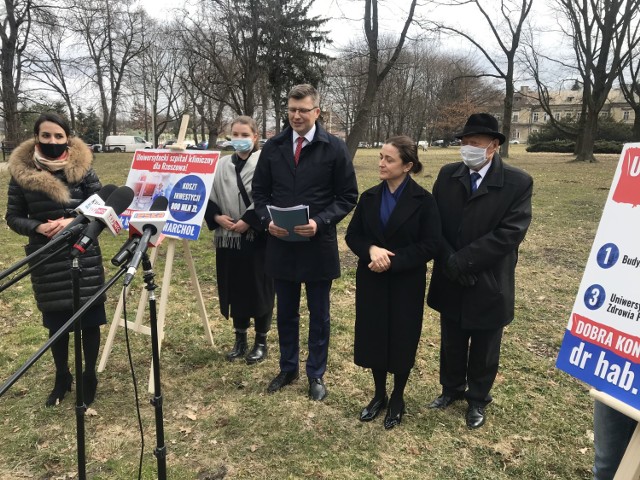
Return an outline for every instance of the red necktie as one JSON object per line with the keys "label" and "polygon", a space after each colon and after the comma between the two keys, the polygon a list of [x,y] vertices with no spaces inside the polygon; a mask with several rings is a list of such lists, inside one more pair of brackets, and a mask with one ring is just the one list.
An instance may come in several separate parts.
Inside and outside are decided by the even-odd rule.
{"label": "red necktie", "polygon": [[294,156],[294,160],[296,167],[298,164],[303,142],[304,142],[305,138],[306,137],[298,137],[296,142],[297,142],[295,151]]}

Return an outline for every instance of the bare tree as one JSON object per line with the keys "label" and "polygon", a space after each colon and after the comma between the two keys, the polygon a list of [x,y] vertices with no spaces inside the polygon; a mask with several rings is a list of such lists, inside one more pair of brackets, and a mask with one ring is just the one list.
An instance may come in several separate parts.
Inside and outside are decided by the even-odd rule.
{"label": "bare tree", "polygon": [[[359,101],[364,95],[366,84],[366,75],[367,69],[366,54],[367,50],[365,44],[357,45],[351,42],[341,54],[328,65],[325,83],[320,85],[321,94],[324,99],[325,107],[329,115],[337,115],[347,136],[348,136],[354,123]],[[373,139],[363,136],[362,140],[374,141]]]}
{"label": "bare tree", "polygon": [[[79,61],[78,49],[75,43],[74,34],[65,21],[66,16],[62,14],[60,9],[49,7],[46,12],[42,10],[34,11],[31,41],[25,55],[29,62],[26,72],[30,79],[43,86],[44,92],[53,92],[55,96],[62,98],[69,113],[69,118],[72,129],[76,130],[76,119],[74,102],[78,102],[78,95],[86,86],[85,82],[80,82],[77,68]],[[51,15],[53,9],[56,15]]]}
{"label": "bare tree", "polygon": [[181,77],[181,82],[207,129],[209,140],[209,149],[215,149],[217,139],[223,127],[223,115],[225,108],[230,107],[236,115],[243,114],[245,102],[242,88],[239,84],[242,76],[226,40],[227,35],[218,22],[211,17],[210,13],[203,10],[195,16],[187,29],[183,29],[178,33],[181,43],[181,50],[185,59],[185,68]]}
{"label": "bare tree", "polygon": [[[627,67],[620,72],[619,79],[620,87],[625,99],[634,111],[634,124],[632,130],[632,141],[640,141],[640,49],[636,48],[633,56],[630,57]],[[628,35],[627,39],[629,43],[633,43],[631,38]],[[634,51],[630,47],[629,51]]]}
{"label": "bare tree", "polygon": [[[501,79],[504,83],[505,89],[503,108],[502,134],[509,140],[513,113],[514,81],[516,55],[519,49],[524,24],[531,10],[533,0],[500,0],[499,4],[494,0],[487,2],[480,0],[454,0],[452,5],[474,4],[490,29],[502,55],[502,59],[498,59],[496,54],[486,47],[486,42],[484,38],[477,38],[462,30],[442,24],[436,24],[439,30],[453,33],[464,38],[477,48],[486,59],[493,69],[493,73],[484,72],[479,75]],[[501,147],[501,155],[508,158],[509,143],[505,142]]]}
{"label": "bare tree", "polygon": [[102,121],[104,134],[116,133],[116,120],[119,103],[126,72],[134,60],[143,50],[142,34],[143,24],[143,11],[138,8],[134,8],[125,0],[88,0],[77,7],[74,22],[77,33],[81,35],[88,49],[88,62],[91,68],[89,77],[98,89],[103,118]]}
{"label": "bare tree", "polygon": [[24,52],[29,40],[32,21],[31,13],[34,6],[31,0],[4,0],[4,16],[0,30],[0,67],[1,83],[0,94],[2,98],[2,108],[5,120],[6,139],[17,143],[21,138],[18,108],[24,62]]}
{"label": "bare tree", "polygon": [[176,25],[162,26],[152,19],[146,18],[145,23],[143,51],[134,62],[135,68],[130,69],[132,91],[144,97],[142,102],[146,120],[147,116],[151,120],[144,123],[145,130],[150,128],[152,132],[152,142],[156,147],[159,138],[172,123],[179,122],[183,109],[180,104],[180,100],[183,94],[183,87],[181,79],[185,72],[185,60],[180,39],[176,34]]}
{"label": "bare tree", "polygon": [[359,103],[353,126],[347,138],[347,147],[352,157],[355,155],[359,142],[366,130],[371,111],[378,89],[396,62],[404,45],[409,28],[413,21],[417,0],[411,0],[409,11],[397,43],[389,60],[380,65],[380,50],[378,42],[379,36],[378,0],[365,0],[364,19],[364,28],[368,51],[367,83],[364,94]]}
{"label": "bare tree", "polygon": [[577,62],[577,70],[583,85],[583,107],[579,122],[578,135],[576,145],[576,160],[581,161],[594,162],[593,147],[599,114],[606,102],[614,81],[619,78],[621,71],[629,61],[631,54],[640,41],[638,14],[640,0],[592,0],[588,2],[583,0],[556,0],[568,19],[569,27],[565,32],[572,40]]}

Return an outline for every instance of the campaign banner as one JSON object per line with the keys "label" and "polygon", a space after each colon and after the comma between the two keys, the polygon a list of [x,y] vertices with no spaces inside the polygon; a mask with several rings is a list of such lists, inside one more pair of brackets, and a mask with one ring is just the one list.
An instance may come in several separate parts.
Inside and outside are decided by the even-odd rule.
{"label": "campaign banner", "polygon": [[573,308],[556,363],[558,368],[635,408],[640,410],[640,283],[640,143],[625,145],[619,161]]}
{"label": "campaign banner", "polygon": [[175,151],[160,149],[145,149],[135,151],[126,184],[134,191],[134,199],[131,205],[121,216],[122,224],[126,229],[132,214],[137,211],[147,211],[157,196],[161,195],[167,198],[169,217],[162,231],[164,235],[196,241],[200,232],[212,186],[215,169],[221,152],[196,150]]}

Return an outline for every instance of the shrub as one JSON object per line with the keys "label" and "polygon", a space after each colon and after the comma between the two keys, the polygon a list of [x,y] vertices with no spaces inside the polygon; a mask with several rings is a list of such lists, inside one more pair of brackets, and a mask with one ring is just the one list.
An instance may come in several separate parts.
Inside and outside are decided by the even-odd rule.
{"label": "shrub", "polygon": [[526,151],[529,152],[551,152],[568,153],[572,153],[575,149],[575,142],[571,141],[559,140],[552,141],[540,142],[527,146]]}
{"label": "shrub", "polygon": [[[553,140],[555,141],[540,142],[530,145],[526,149],[527,152],[544,152],[567,153],[573,153],[575,149],[575,142],[569,141]],[[612,141],[604,141],[600,140],[595,142],[594,143],[593,153],[611,153],[618,154],[622,152],[623,143]]]}
{"label": "shrub", "polygon": [[612,153],[617,154],[621,153],[623,146],[623,142],[609,141],[596,141],[594,144],[594,153]]}

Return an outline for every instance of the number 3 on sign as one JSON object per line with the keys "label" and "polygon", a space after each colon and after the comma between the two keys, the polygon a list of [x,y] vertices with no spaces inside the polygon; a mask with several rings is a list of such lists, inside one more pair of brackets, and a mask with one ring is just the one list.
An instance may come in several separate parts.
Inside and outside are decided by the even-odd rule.
{"label": "number 3 on sign", "polygon": [[591,310],[595,310],[601,307],[606,299],[606,294],[604,288],[600,285],[594,284],[588,287],[584,295],[584,302],[586,307]]}

